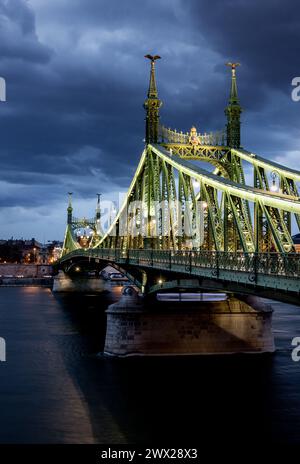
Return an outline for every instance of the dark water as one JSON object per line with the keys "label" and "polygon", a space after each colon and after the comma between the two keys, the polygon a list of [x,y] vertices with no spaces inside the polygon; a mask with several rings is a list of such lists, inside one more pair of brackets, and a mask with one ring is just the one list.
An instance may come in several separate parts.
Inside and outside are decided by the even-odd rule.
{"label": "dark water", "polygon": [[273,321],[277,350],[274,355],[247,355],[216,357],[146,358],[118,360],[96,356],[103,347],[105,328],[104,309],[117,298],[119,289],[115,288],[112,294],[104,296],[54,296],[47,288],[0,288],[0,336],[5,338],[7,343],[7,363],[0,363],[0,443],[100,443],[105,444],[130,443],[139,444],[144,443],[179,444],[183,442],[200,445],[210,443],[216,444],[224,440],[250,440],[269,442],[300,443],[300,364],[291,360],[291,338],[300,335],[300,308],[277,302],[272,303],[275,312]]}

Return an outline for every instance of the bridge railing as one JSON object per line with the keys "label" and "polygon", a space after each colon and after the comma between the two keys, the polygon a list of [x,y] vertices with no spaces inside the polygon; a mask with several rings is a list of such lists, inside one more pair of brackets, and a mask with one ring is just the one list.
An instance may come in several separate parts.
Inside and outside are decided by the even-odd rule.
{"label": "bridge railing", "polygon": [[128,252],[123,252],[123,256],[127,258],[131,264],[168,268],[172,269],[176,266],[184,266],[186,270],[199,267],[210,268],[218,270],[228,270],[251,273],[272,274],[286,276],[300,276],[300,254],[257,253],[247,253],[239,252],[235,253],[223,252],[201,251],[145,250],[128,250]]}
{"label": "bridge railing", "polygon": [[127,250],[98,248],[100,249],[78,249],[64,256],[61,261],[73,259],[71,257],[89,257],[101,259],[110,262],[127,263],[133,265],[166,269],[193,273],[197,268],[207,268],[215,270],[216,274],[221,270],[226,270],[249,273],[300,278],[300,254],[294,253],[287,254],[273,253],[248,253],[240,252],[232,253],[228,252],[171,250],[137,249],[138,250],[131,249]]}

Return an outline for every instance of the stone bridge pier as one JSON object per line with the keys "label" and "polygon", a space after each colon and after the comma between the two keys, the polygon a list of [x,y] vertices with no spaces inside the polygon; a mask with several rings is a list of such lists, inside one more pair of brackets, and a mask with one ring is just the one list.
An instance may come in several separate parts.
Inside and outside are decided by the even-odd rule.
{"label": "stone bridge pier", "polygon": [[65,292],[96,293],[101,293],[104,289],[104,282],[102,279],[80,274],[77,275],[73,273],[73,274],[66,273],[61,269],[54,278],[53,283],[53,292]]}
{"label": "stone bridge pier", "polygon": [[107,329],[104,354],[114,356],[159,355],[192,355],[215,354],[248,353],[269,353],[274,351],[274,340],[271,327],[272,309],[262,304],[260,300],[254,297],[247,297],[243,300],[232,296],[222,301],[176,301],[169,302],[165,301],[151,300],[140,296],[133,287],[127,287],[123,292],[121,299],[116,303],[109,306],[107,310]]}

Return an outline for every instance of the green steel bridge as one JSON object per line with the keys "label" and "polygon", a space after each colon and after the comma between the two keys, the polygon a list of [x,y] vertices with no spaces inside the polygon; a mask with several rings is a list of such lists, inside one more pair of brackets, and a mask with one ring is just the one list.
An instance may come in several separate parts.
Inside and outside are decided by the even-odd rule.
{"label": "green steel bridge", "polygon": [[[237,63],[228,63],[231,69],[231,84],[229,102],[225,109],[227,121],[225,129],[214,132],[198,133],[195,126],[185,133],[170,129],[160,123],[159,111],[162,103],[158,96],[155,73],[155,63],[160,57],[147,55],[151,62],[149,90],[144,105],[146,112],[146,130],[145,145],[134,176],[123,203],[107,230],[102,232],[99,194],[95,219],[74,219],[70,194],[68,210],[68,218],[62,255],[57,265],[66,272],[72,273],[80,262],[83,267],[97,264],[99,268],[108,263],[123,271],[146,293],[162,289],[185,285],[224,288],[240,291],[287,293],[297,299],[300,291],[300,254],[296,253],[291,232],[292,228],[300,227],[300,199],[298,191],[300,172],[264,158],[241,147],[240,126],[241,108],[237,90],[236,73]],[[212,170],[207,170],[204,163],[212,165]],[[86,227],[93,232],[86,236]]]}

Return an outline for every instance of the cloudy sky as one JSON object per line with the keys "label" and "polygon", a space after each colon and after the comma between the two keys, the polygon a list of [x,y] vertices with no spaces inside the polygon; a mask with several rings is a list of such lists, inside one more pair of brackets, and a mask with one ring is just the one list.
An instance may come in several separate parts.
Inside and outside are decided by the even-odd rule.
{"label": "cloudy sky", "polygon": [[202,132],[221,128],[225,125],[224,112],[229,90],[229,70],[223,64],[230,60],[242,62],[238,72],[239,94],[244,111],[243,120],[242,146],[300,170],[300,102],[296,103],[291,100],[291,78],[300,75],[299,45],[300,41],[300,4],[294,0],[13,0],[0,0],[0,74],[7,82],[7,102],[0,103],[0,205],[0,237],[36,237],[41,240],[62,239],[65,225],[66,193],[73,190],[75,215],[93,215],[97,192],[103,192],[104,199],[128,187],[143,146],[144,128],[144,111],[142,106],[148,83],[149,63],[143,58],[146,53],[158,53],[163,57],[156,67],[159,93],[164,105],[160,114],[166,125],[187,131],[194,123]]}

